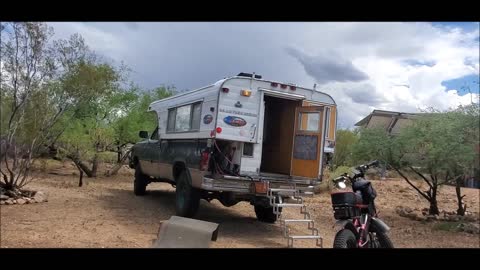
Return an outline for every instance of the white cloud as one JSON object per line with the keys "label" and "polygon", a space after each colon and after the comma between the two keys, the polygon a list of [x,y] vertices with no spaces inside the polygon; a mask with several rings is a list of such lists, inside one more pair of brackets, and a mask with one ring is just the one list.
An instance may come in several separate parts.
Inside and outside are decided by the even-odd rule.
{"label": "white cloud", "polygon": [[104,55],[117,60],[124,54],[126,50],[131,50],[132,41],[123,36],[116,33],[110,32],[94,26],[88,23],[67,22],[63,23],[56,23],[49,23],[53,27],[57,38],[67,38],[74,33],[78,33],[83,36],[89,46]]}
{"label": "white cloud", "polygon": [[[433,26],[429,23],[349,23],[105,23],[53,23],[58,37],[64,37],[75,32],[82,33],[90,47],[111,58],[125,61],[135,72],[133,78],[137,83],[145,87],[154,87],[163,83],[174,84],[181,89],[199,87],[216,81],[221,78],[243,72],[255,72],[269,79],[291,82],[310,87],[315,83],[325,83],[317,87],[331,94],[339,105],[339,124],[349,127],[374,109],[396,110],[410,112],[430,106],[442,109],[471,102],[470,95],[459,96],[456,89],[446,89],[441,82],[472,74],[479,74],[479,30],[465,31],[459,28]],[[344,69],[329,69],[325,64],[331,63]],[[285,48],[296,48],[291,53]],[[472,100],[478,100],[477,94]],[[331,62],[338,58],[338,63]]]}

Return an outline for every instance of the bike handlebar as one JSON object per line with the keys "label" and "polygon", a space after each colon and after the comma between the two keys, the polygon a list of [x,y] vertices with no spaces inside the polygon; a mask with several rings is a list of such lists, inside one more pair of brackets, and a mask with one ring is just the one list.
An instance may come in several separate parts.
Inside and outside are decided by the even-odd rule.
{"label": "bike handlebar", "polygon": [[375,166],[376,166],[380,163],[379,162],[378,160],[375,160],[367,164],[368,167]]}
{"label": "bike handlebar", "polygon": [[377,159],[366,164],[358,166],[356,169],[360,171],[359,173],[355,173],[355,175],[353,176],[348,176],[348,174],[346,173],[334,179],[333,178],[333,182],[336,182],[344,180],[350,180],[353,182],[356,177],[358,176],[362,176],[364,173],[369,167],[376,166],[380,163],[379,162]]}
{"label": "bike handlebar", "polygon": [[357,169],[361,170],[365,170],[373,166],[377,166],[379,163],[379,161],[377,160],[376,160],[369,162],[369,163],[358,166]]}

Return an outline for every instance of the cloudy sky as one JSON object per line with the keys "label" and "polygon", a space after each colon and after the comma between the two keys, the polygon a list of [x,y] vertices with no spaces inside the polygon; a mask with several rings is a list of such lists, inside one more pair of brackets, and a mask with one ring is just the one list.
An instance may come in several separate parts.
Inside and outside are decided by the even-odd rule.
{"label": "cloudy sky", "polygon": [[[133,70],[131,77],[134,82],[145,88],[153,88],[162,84],[175,85],[178,90],[194,89],[242,72],[254,72],[266,79],[295,83],[310,88],[316,83],[317,88],[332,95],[339,107],[339,128],[352,127],[354,123],[370,113],[374,109],[380,109],[413,112],[429,106],[445,109],[478,100],[479,62],[479,23],[392,23],[374,23],[326,22],[313,23],[197,22],[144,22],[140,23],[128,22],[105,23],[57,22],[52,24],[57,38],[65,38],[74,33],[80,33],[92,49],[117,63],[124,62]],[[469,86],[471,94],[465,89],[465,85]]]}

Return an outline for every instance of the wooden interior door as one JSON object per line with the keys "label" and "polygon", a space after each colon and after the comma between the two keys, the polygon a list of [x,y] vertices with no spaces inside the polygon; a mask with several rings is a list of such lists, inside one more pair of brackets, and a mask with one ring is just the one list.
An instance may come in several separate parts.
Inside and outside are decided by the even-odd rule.
{"label": "wooden interior door", "polygon": [[292,158],[291,175],[312,178],[317,178],[320,170],[320,164],[322,139],[323,119],[323,107],[315,106],[311,106],[307,107],[296,107],[296,116],[294,134],[293,153]]}

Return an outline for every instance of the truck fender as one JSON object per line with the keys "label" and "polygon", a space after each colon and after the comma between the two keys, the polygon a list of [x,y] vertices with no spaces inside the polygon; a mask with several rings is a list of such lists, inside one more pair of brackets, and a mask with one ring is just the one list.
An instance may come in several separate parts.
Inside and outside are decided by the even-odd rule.
{"label": "truck fender", "polygon": [[372,231],[385,233],[389,231],[390,231],[390,227],[380,219],[374,217],[371,219],[371,223],[370,225],[372,229]]}
{"label": "truck fender", "polygon": [[175,158],[172,163],[173,164],[172,169],[172,174],[173,178],[172,180],[176,181],[176,175],[177,177],[179,167],[186,169],[187,169],[188,172],[187,165],[185,164],[187,164],[186,160],[183,158]]}

